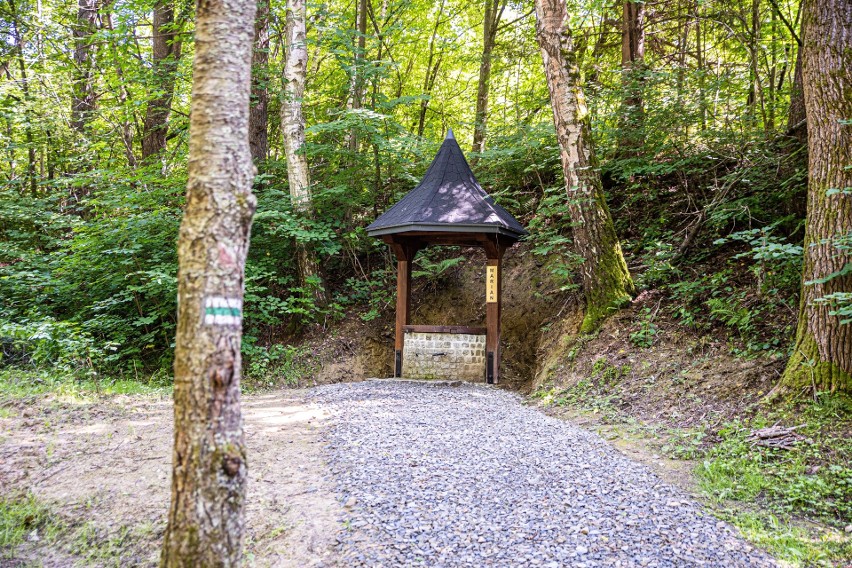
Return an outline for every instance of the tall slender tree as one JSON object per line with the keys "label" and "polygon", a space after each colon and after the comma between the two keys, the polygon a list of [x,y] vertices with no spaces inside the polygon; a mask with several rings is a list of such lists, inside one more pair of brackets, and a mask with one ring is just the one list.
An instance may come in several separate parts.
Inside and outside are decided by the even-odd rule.
{"label": "tall slender tree", "polygon": [[186,205],[178,243],[178,318],[174,370],[174,444],[171,503],[161,558],[163,567],[239,566],[244,526],[244,503],[247,474],[246,455],[240,404],[242,309],[245,264],[256,201],[251,189],[254,173],[248,141],[250,77],[255,0],[206,0],[198,1],[190,126]]}
{"label": "tall slender tree", "polygon": [[633,283],[626,265],[602,188],[592,145],[589,114],[586,105],[565,0],[536,0],[536,34],[541,50],[550,97],[568,199],[568,208],[572,225],[574,245],[583,262],[581,267],[586,304],[586,313],[582,326],[584,332],[595,328],[601,320],[628,301],[633,290]]}
{"label": "tall slender tree", "polygon": [[422,137],[425,130],[426,120],[426,116],[430,102],[431,94],[436,82],[442,64],[445,48],[443,40],[438,36],[441,25],[445,22],[444,13],[446,5],[446,0],[441,0],[437,13],[429,44],[429,50],[427,63],[422,88],[422,98],[420,103],[420,107],[416,124],[417,128],[417,136]]}
{"label": "tall slender tree", "polygon": [[[12,38],[14,42],[13,48],[20,78],[19,82],[24,101],[24,114],[26,122],[24,138],[28,156],[26,174],[27,184],[33,197],[37,196],[36,155],[35,143],[33,130],[32,109],[33,102],[30,90],[30,85],[24,53],[25,36],[22,28],[21,15],[15,0],[7,0],[10,11],[10,26]],[[14,157],[10,161],[10,177],[14,178]],[[13,79],[8,65],[3,65],[4,69],[10,80]],[[12,139],[11,132],[9,138]]]}
{"label": "tall slender tree", "polygon": [[85,132],[94,111],[96,99],[94,81],[95,51],[93,38],[97,28],[97,5],[96,0],[78,0],[75,24],[73,29],[74,43],[74,60],[75,76],[73,86],[72,115],[71,123],[73,128],[81,133]]}
{"label": "tall slender tree", "polygon": [[[371,8],[366,0],[358,0],[356,13],[357,37],[355,44],[355,55],[352,69],[349,102],[349,110],[359,110],[363,105],[364,88],[366,84],[364,74],[365,74],[364,61],[366,53],[366,39],[368,12]],[[353,152],[358,151],[358,141],[357,132],[354,127],[348,134],[348,148]]]}
{"label": "tall slender tree", "polygon": [[[313,206],[310,188],[310,178],[307,160],[304,152],[305,134],[305,123],[303,111],[303,104],[308,56],[306,41],[306,9],[304,0],[286,0],[286,30],[285,34],[286,52],[284,71],[284,93],[281,110],[281,128],[284,140],[289,188],[292,204],[295,211],[304,217],[309,218],[313,216]],[[312,287],[311,281],[320,279],[317,260],[305,243],[297,241],[296,246],[300,277],[303,287]],[[313,287],[316,300],[321,303],[326,302],[321,284]]]}
{"label": "tall slender tree", "polygon": [[474,119],[474,130],[472,152],[482,152],[485,147],[490,83],[492,64],[492,55],[496,40],[500,20],[507,5],[507,0],[486,0],[484,9],[483,26],[483,46],[481,55],[477,91],[476,107]]}
{"label": "tall slender tree", "polygon": [[269,92],[268,88],[269,74],[268,64],[270,43],[269,30],[269,0],[258,0],[257,5],[257,13],[255,23],[255,36],[252,54],[252,83],[251,96],[252,100],[249,124],[249,141],[253,159],[257,163],[266,159],[268,152],[268,106]]}
{"label": "tall slender tree", "polygon": [[175,18],[175,0],[157,0],[154,5],[152,27],[152,56],[153,80],[150,97],[147,106],[143,124],[142,145],[142,155],[143,159],[158,155],[166,148],[168,125],[182,45],[180,33],[181,18]]}
{"label": "tall slender tree", "polygon": [[852,66],[852,2],[848,0],[804,0],[803,21],[802,72],[808,127],[809,164],[808,197],[802,289],[795,348],[779,384],[780,390],[795,392],[801,390],[852,392],[852,325],[842,324],[840,316],[832,315],[833,307],[826,297],[852,290],[852,256],[848,251],[848,240],[852,235],[852,140],[852,97],[850,93],[849,71]]}
{"label": "tall slender tree", "polygon": [[623,2],[621,63],[623,96],[619,124],[621,133],[618,150],[620,155],[635,155],[638,149],[644,142],[642,131],[644,119],[644,95],[645,19],[645,1],[627,0]]}

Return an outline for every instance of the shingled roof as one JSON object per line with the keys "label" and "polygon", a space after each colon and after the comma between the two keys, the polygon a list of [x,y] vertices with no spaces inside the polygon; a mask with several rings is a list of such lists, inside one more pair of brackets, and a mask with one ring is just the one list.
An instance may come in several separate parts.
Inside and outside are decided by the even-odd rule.
{"label": "shingled roof", "polygon": [[375,237],[400,233],[433,231],[442,232],[491,233],[504,235],[517,240],[528,233],[514,217],[498,204],[482,189],[472,172],[451,130],[446,138],[421,182],[410,192],[367,227],[368,235]]}

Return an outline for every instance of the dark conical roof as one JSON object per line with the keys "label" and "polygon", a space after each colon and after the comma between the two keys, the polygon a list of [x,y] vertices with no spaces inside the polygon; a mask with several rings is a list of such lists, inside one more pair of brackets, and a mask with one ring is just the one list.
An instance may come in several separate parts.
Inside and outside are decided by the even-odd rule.
{"label": "dark conical roof", "polygon": [[502,234],[517,239],[528,233],[515,218],[497,203],[482,189],[472,172],[451,130],[419,185],[410,192],[367,227],[369,236],[378,236],[413,231],[477,232]]}

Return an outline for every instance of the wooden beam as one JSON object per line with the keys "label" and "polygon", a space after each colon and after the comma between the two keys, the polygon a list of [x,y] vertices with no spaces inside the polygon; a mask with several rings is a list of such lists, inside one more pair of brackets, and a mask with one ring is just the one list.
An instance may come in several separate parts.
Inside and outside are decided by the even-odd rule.
{"label": "wooden beam", "polygon": [[403,325],[404,332],[427,333],[441,333],[458,334],[481,335],[486,335],[487,331],[485,327],[454,326],[450,325]]}

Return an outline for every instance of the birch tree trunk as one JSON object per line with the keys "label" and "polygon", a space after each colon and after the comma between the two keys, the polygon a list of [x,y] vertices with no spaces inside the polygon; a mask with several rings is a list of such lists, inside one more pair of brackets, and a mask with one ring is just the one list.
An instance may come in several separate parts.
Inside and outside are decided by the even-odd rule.
{"label": "birch tree trunk", "polygon": [[173,0],[159,0],[154,4],[152,30],[152,61],[154,78],[153,93],[147,105],[146,112],[143,122],[142,149],[143,160],[159,154],[165,150],[167,140],[168,124],[181,50],[180,36],[176,27]]}
{"label": "birch tree trunk", "polygon": [[586,106],[566,7],[565,0],[536,0],[536,35],[541,49],[550,96],[568,198],[568,207],[572,225],[574,245],[584,261],[581,269],[586,300],[586,312],[581,331],[588,332],[597,327],[601,320],[630,300],[633,286],[603,193],[592,146],[589,114]]}
{"label": "birch tree trunk", "polygon": [[249,122],[249,142],[253,160],[257,163],[266,159],[268,152],[268,90],[269,72],[268,65],[270,41],[269,32],[269,0],[258,0],[257,5],[257,13],[255,23],[255,36],[252,54],[252,75],[251,104]]}
{"label": "birch tree trunk", "polygon": [[495,45],[499,22],[507,4],[506,0],[486,0],[485,5],[483,23],[483,48],[481,56],[477,93],[472,151],[481,152],[485,149],[491,68],[492,68],[492,53]]}
{"label": "birch tree trunk", "polygon": [[[281,129],[283,134],[291,199],[294,210],[304,217],[311,218],[313,214],[308,164],[303,149],[305,141],[305,122],[303,112],[303,103],[308,55],[306,43],[306,10],[304,0],[286,0],[286,30],[285,34],[286,54],[284,69],[284,94],[281,111]],[[297,240],[296,247],[301,283],[304,288],[313,290],[315,299],[321,304],[326,303],[316,259],[304,243]]]}
{"label": "birch tree trunk", "polygon": [[795,348],[779,384],[779,390],[796,393],[802,390],[852,392],[852,325],[842,325],[838,316],[831,315],[832,305],[816,300],[830,294],[852,290],[852,275],[835,275],[852,262],[849,251],[836,246],[832,240],[847,237],[852,231],[852,196],[848,192],[852,184],[852,125],[842,122],[852,117],[849,75],[852,63],[852,3],[847,0],[804,0],[802,70],[808,127],[809,179],[802,290]]}
{"label": "birch tree trunk", "polygon": [[202,0],[198,1],[189,144],[187,199],[179,235],[178,316],[174,370],[174,443],[171,503],[161,558],[163,567],[237,566],[240,562],[244,523],[244,507],[247,467],[240,403],[242,309],[245,264],[256,201],[251,191],[254,172],[248,142],[250,70],[255,0]]}
{"label": "birch tree trunk", "polygon": [[73,28],[75,77],[73,86],[72,113],[71,126],[80,133],[84,133],[90,121],[95,108],[94,67],[95,51],[92,38],[96,30],[97,10],[96,0],[78,0],[76,20]]}

